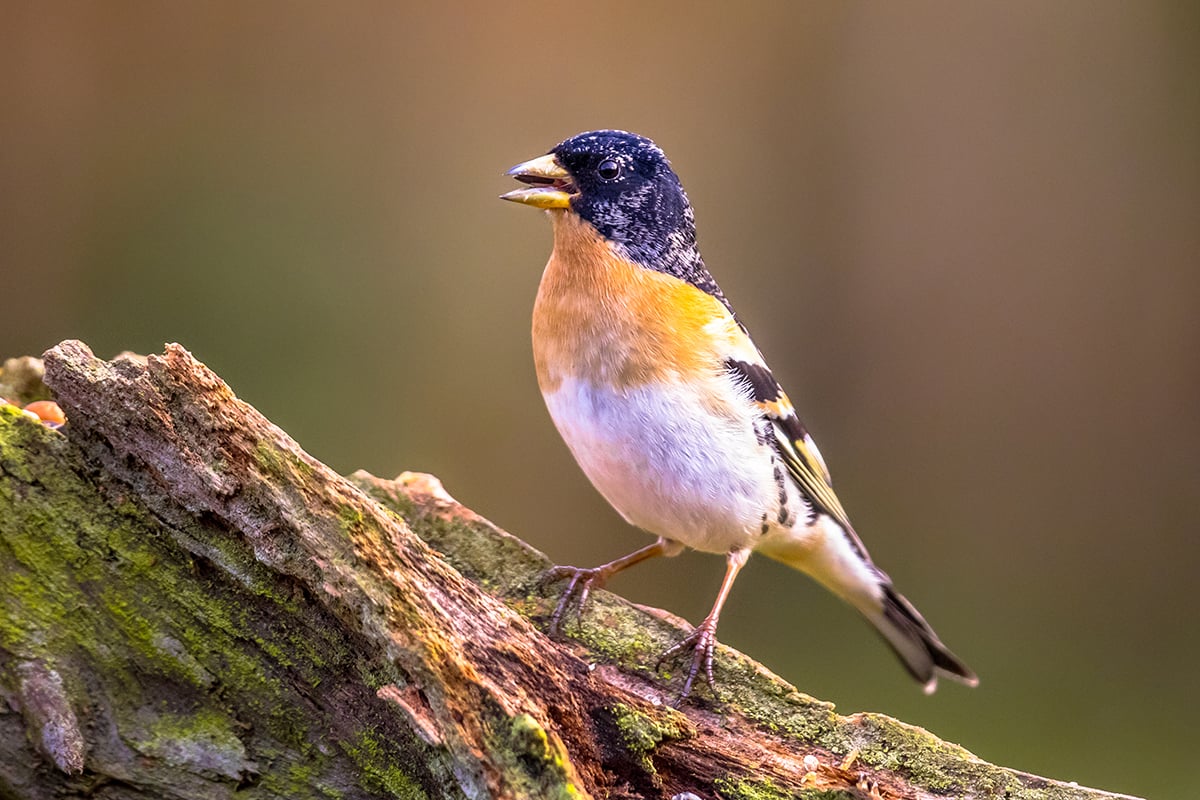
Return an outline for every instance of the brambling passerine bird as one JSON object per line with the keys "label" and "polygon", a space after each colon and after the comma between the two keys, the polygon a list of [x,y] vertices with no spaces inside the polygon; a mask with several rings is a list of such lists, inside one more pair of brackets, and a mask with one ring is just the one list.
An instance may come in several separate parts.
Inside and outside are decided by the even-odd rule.
{"label": "brambling passerine bird", "polygon": [[545,155],[515,166],[507,173],[529,187],[507,192],[501,198],[547,210],[553,224],[554,244],[535,302],[532,333],[538,383],[557,429],[592,484],[628,522],[657,536],[657,542],[596,568],[557,567],[550,577],[570,581],[550,620],[553,633],[573,602],[581,610],[589,592],[623,569],[657,555],[675,556],[686,547],[726,555],[727,572],[711,612],[689,636],[664,654],[664,659],[691,649],[691,665],[680,697],[687,697],[702,666],[710,688],[718,617],[738,573],[755,550],[806,573],[860,611],[878,630],[909,671],[931,693],[940,674],[976,686],[975,674],[946,648],[929,625],[870,558],[833,489],[823,457],[698,253],[693,210],[663,151],[647,138],[620,131],[593,131],[568,138]]}

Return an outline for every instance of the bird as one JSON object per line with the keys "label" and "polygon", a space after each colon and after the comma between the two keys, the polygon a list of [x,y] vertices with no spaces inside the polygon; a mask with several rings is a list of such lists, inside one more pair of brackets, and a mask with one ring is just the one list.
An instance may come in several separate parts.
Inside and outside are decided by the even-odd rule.
{"label": "bird", "polygon": [[533,309],[532,340],[537,381],[553,423],[583,472],[606,501],[630,524],[655,536],[655,542],[595,568],[557,566],[546,575],[549,581],[568,581],[550,619],[549,631],[555,635],[570,607],[581,613],[590,593],[621,571],[655,556],[674,556],[686,549],[725,555],[726,572],[712,609],[702,622],[658,661],[691,657],[679,701],[690,696],[700,670],[716,697],[713,664],[718,620],[736,577],[754,551],[802,571],[859,611],[881,635],[910,674],[932,694],[941,675],[975,687],[979,678],[943,644],[932,628],[869,556],[834,489],[823,455],[699,253],[694,212],[680,180],[661,148],[648,138],[621,130],[594,130],[570,136],[543,155],[513,166],[506,174],[523,185],[500,198],[546,211],[553,228],[553,248],[541,279]]}

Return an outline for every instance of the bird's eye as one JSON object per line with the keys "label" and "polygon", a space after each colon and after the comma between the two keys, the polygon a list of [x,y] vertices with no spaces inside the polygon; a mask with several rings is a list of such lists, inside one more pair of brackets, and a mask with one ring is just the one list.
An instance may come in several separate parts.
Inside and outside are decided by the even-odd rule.
{"label": "bird's eye", "polygon": [[621,170],[620,164],[612,159],[606,159],[597,166],[597,173],[599,177],[605,180],[613,180],[620,176]]}

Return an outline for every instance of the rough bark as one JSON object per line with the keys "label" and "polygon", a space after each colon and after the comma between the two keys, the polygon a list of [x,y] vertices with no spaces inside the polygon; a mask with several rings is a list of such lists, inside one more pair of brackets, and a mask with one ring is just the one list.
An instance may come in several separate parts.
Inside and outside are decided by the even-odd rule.
{"label": "rough bark", "polygon": [[[917,728],[874,713],[840,716],[732,650],[721,649],[716,673],[724,698],[669,707],[675,683],[653,671],[655,655],[680,636],[680,623],[599,592],[566,642],[554,642],[541,631],[554,592],[539,585],[547,558],[452,500],[431,476],[408,473],[389,481],[360,472],[344,479],[311,457],[178,345],[160,357],[99,360],[81,343],[68,341],[45,354],[45,381],[67,413],[68,425],[56,432],[0,405],[0,798],[102,797],[107,798],[669,798],[689,791],[699,798],[953,797],[1070,800],[1115,796],[994,766]],[[22,401],[40,385],[3,386],[19,369],[0,374],[0,395]]]}

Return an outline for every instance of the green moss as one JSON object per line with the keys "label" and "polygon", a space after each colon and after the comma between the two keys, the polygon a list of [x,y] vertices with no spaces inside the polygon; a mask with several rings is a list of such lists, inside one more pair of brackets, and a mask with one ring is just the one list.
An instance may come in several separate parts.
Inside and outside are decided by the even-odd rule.
{"label": "green moss", "polygon": [[713,784],[721,800],[859,800],[863,795],[850,791],[823,789],[805,789],[798,791],[782,789],[769,779],[757,780],[734,778],[718,778]]}
{"label": "green moss", "polygon": [[[924,729],[903,723],[884,715],[864,713],[847,718],[832,716],[828,723],[813,727],[813,736],[802,740],[841,755],[857,750],[856,763],[866,767],[902,774],[914,785],[933,792],[951,795],[968,793],[973,796],[1001,798],[1008,800],[1056,800],[1076,797],[1076,791],[1073,787],[1046,785],[1033,788],[1024,784],[1015,773],[980,760],[961,747],[941,740]],[[800,738],[795,725],[785,720],[780,730]],[[802,716],[812,721],[811,709]]]}
{"label": "green moss", "polygon": [[36,479],[37,473],[33,468],[40,459],[31,459],[28,451],[31,446],[38,446],[42,443],[53,441],[52,437],[63,438],[60,434],[29,418],[14,405],[0,404],[0,472],[7,472],[19,481],[27,483]]}
{"label": "green moss", "polygon": [[322,778],[327,760],[318,756],[309,761],[290,764],[286,766],[272,769],[263,775],[258,785],[263,792],[274,796],[298,800],[341,800],[344,796],[344,792],[323,782]]}
{"label": "green moss", "polygon": [[664,737],[658,725],[649,717],[622,703],[614,706],[612,710],[618,731],[625,746],[634,753],[643,754],[652,750]]}
{"label": "green moss", "polygon": [[[494,594],[510,600],[522,598],[536,587],[541,576],[552,564],[544,555],[483,519],[467,513],[462,515],[446,515],[426,508],[415,502],[397,482],[380,479],[360,470],[347,478],[386,509],[402,518],[416,535],[445,557],[447,562],[465,576]],[[496,570],[496,564],[505,564],[504,570]]]}
{"label": "green moss", "polygon": [[493,738],[492,748],[507,771],[508,781],[517,796],[544,798],[548,800],[572,800],[584,795],[573,783],[574,772],[567,755],[558,741],[551,738],[530,714],[521,714],[511,719]]}
{"label": "green moss", "polygon": [[[647,624],[649,618],[645,613],[605,591],[594,591],[583,614],[575,625],[568,625],[568,632],[593,651],[626,668],[651,673],[658,657],[674,643],[679,633],[664,623]],[[564,587],[558,584],[549,592],[555,602]]]}
{"label": "green moss", "polygon": [[[102,497],[79,450],[61,434],[0,407],[0,571],[5,589],[0,593],[0,647],[18,659],[41,659],[61,670],[70,693],[84,690],[69,674],[71,653],[92,665],[102,685],[88,688],[89,697],[73,697],[84,708],[92,702],[91,695],[107,697],[119,735],[150,757],[143,767],[153,771],[155,761],[183,763],[199,769],[233,776],[251,756],[263,771],[259,784],[279,797],[338,798],[341,790],[322,781],[322,775],[353,773],[349,752],[322,753],[319,744],[328,731],[311,731],[296,707],[306,701],[288,688],[297,682],[318,685],[329,675],[355,674],[359,660],[340,638],[339,631],[312,614],[290,582],[260,564],[245,541],[195,520],[168,530],[138,503],[136,493],[116,491]],[[389,765],[388,752],[368,739],[356,743],[353,754],[370,766],[368,783],[405,800],[425,798],[401,769]],[[377,666],[376,671],[395,682],[395,671]],[[221,574],[215,581],[204,577],[213,570]],[[251,595],[269,602],[246,602]]]}
{"label": "green moss", "polygon": [[715,665],[716,681],[725,702],[769,731],[837,753],[845,753],[854,748],[853,734],[846,729],[843,718],[836,715],[834,704],[814,699],[775,677],[743,654],[721,648]]}
{"label": "green moss", "polygon": [[642,712],[622,702],[611,709],[616,727],[622,742],[632,756],[639,761],[644,770],[650,775],[655,775],[656,771],[650,756],[653,750],[662,742],[668,740],[677,740],[692,735],[692,728],[686,717],[677,710],[665,707],[657,709],[654,716]]}
{"label": "green moss", "polygon": [[264,440],[256,443],[254,450],[254,461],[266,475],[277,479],[286,484],[311,481],[315,476],[315,468],[299,454],[283,448]]}
{"label": "green moss", "polygon": [[361,530],[364,523],[364,517],[362,513],[358,508],[349,505],[345,505],[340,507],[338,511],[339,517],[339,524],[343,532],[347,534],[352,534]]}
{"label": "green moss", "polygon": [[11,475],[14,481],[0,480],[0,574],[4,574],[4,592],[0,593],[0,641],[8,649],[42,658],[59,651],[58,646],[87,617],[78,612],[89,605],[89,599],[80,589],[78,580],[95,580],[102,573],[93,565],[94,554],[83,546],[89,530],[64,529],[55,521],[62,518],[86,520],[85,527],[95,527],[96,506],[64,490],[66,481],[55,458],[64,457],[77,464],[61,435],[23,417],[3,412],[0,416],[0,476]]}
{"label": "green moss", "polygon": [[363,662],[357,664],[358,673],[363,684],[371,689],[376,690],[386,685],[404,686],[408,684],[408,680],[392,661]]}
{"label": "green moss", "polygon": [[375,793],[384,792],[400,800],[428,800],[428,796],[419,784],[401,770],[397,764],[401,759],[401,755],[394,746],[387,743],[375,731],[362,731],[352,741],[340,743],[343,749],[354,761],[362,771],[361,785],[364,790]]}
{"label": "green moss", "polygon": [[923,729],[877,714],[859,714],[854,717],[859,743],[859,764],[905,774],[916,784],[937,792],[953,792],[968,786],[977,792],[1018,797],[1021,784],[1014,775],[979,760],[963,748],[939,739]]}
{"label": "green moss", "polygon": [[790,800],[794,795],[782,792],[770,780],[756,781],[720,778],[714,781],[714,786],[723,800]]}

